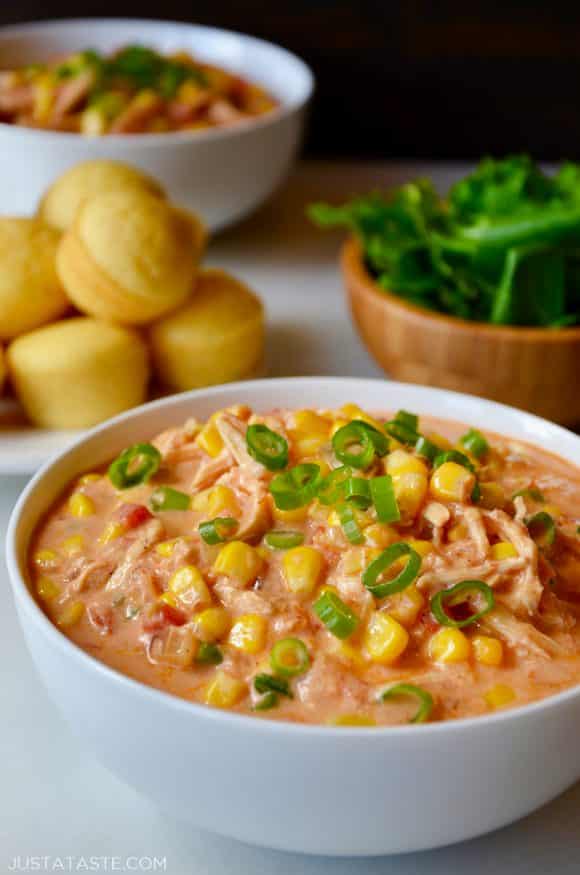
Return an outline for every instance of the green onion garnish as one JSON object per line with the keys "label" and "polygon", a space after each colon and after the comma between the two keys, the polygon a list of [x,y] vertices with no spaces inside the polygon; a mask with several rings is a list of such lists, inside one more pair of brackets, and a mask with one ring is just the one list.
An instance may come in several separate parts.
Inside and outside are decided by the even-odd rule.
{"label": "green onion garnish", "polygon": [[415,432],[418,432],[419,418],[417,415],[401,409],[396,413],[395,420],[405,427]]}
{"label": "green onion garnish", "polygon": [[345,465],[359,469],[365,469],[370,465],[375,456],[375,444],[368,429],[353,421],[339,429],[332,438],[332,444],[335,455]]}
{"label": "green onion garnish", "polygon": [[337,509],[342,528],[345,536],[350,543],[355,544],[362,544],[365,540],[364,536],[359,527],[353,508],[346,504],[341,504]]}
{"label": "green onion garnish", "polygon": [[149,443],[137,443],[123,451],[111,464],[108,470],[108,475],[111,482],[117,489],[126,489],[147,482],[156,472],[160,467],[162,456],[155,446]]}
{"label": "green onion garnish", "polygon": [[482,458],[489,450],[489,445],[485,437],[478,430],[471,428],[466,434],[460,437],[459,441],[465,449],[478,459]]}
{"label": "green onion garnish", "polygon": [[542,548],[551,547],[554,543],[556,536],[556,529],[555,522],[552,516],[544,511],[540,511],[525,521],[529,532],[534,541]]}
{"label": "green onion garnish", "polygon": [[434,702],[431,694],[422,688],[413,684],[405,683],[397,683],[383,691],[380,696],[380,701],[384,702],[390,699],[400,697],[412,697],[419,700],[419,707],[414,716],[410,719],[409,723],[422,723],[428,720],[433,708]]}
{"label": "green onion garnish", "polygon": [[512,500],[518,497],[528,498],[536,502],[541,503],[545,502],[545,498],[542,492],[536,488],[532,487],[530,488],[526,488],[515,492],[512,496]]}
{"label": "green onion garnish", "polygon": [[388,437],[369,423],[362,420],[353,420],[351,424],[355,424],[365,430],[366,430],[373,443],[376,454],[380,457],[385,456],[389,451],[390,446]]}
{"label": "green onion garnish", "polygon": [[351,636],[358,626],[359,619],[343,601],[334,592],[326,591],[317,600],[313,606],[313,610],[329,631],[336,637],[343,640]]}
{"label": "green onion garnish", "polygon": [[[440,625],[457,628],[462,628],[472,624],[493,609],[495,602],[493,592],[489,586],[480,580],[465,580],[447,589],[440,591],[431,598],[430,604],[431,612]],[[445,605],[455,606],[469,601],[469,596],[475,593],[482,595],[486,603],[483,608],[465,619],[455,620],[446,613]]]}
{"label": "green onion garnish", "polygon": [[277,706],[279,702],[279,697],[277,693],[270,691],[265,694],[258,703],[255,704],[253,710],[258,711],[262,711],[269,710]]}
{"label": "green onion garnish", "polygon": [[282,510],[292,510],[307,505],[315,497],[322,479],[319,466],[312,463],[303,463],[283,473],[276,475],[272,480],[269,487],[275,503],[276,507]]}
{"label": "green onion garnish", "polygon": [[223,543],[227,538],[238,526],[238,521],[230,517],[218,517],[211,520],[200,523],[198,529],[203,540],[209,545],[213,545]]}
{"label": "green onion garnish", "polygon": [[297,676],[306,672],[310,665],[310,657],[304,642],[297,638],[289,637],[280,640],[275,643],[270,654],[270,662],[272,669],[278,676],[287,678]]}
{"label": "green onion garnish", "polygon": [[[401,541],[390,545],[367,567],[362,576],[362,581],[365,587],[377,598],[382,598],[402,591],[412,584],[418,576],[422,560],[420,555],[408,544]],[[409,556],[404,567],[397,576],[390,580],[382,582],[378,582],[380,576],[395,562],[403,556]]]}
{"label": "green onion garnish", "polygon": [[263,424],[253,424],[248,427],[246,433],[246,440],[248,451],[253,458],[269,470],[279,470],[286,467],[288,463],[288,444],[285,438],[273,431]]}
{"label": "green onion garnish", "polygon": [[151,495],[149,501],[152,511],[181,510],[188,510],[190,506],[190,496],[169,486],[159,486]]}
{"label": "green onion garnish", "polygon": [[394,491],[392,478],[389,474],[384,476],[375,477],[370,480],[370,490],[372,499],[377,515],[379,521],[385,523],[390,523],[399,521],[401,517],[396,497]]}
{"label": "green onion garnish", "polygon": [[475,473],[475,467],[469,458],[464,454],[456,450],[447,450],[439,453],[435,458],[433,464],[435,469],[447,462],[453,462],[467,468],[470,472]]}
{"label": "green onion garnish", "polygon": [[343,495],[344,499],[362,510],[366,510],[372,503],[370,481],[360,477],[351,477],[346,480],[343,485]]}
{"label": "green onion garnish", "polygon": [[282,678],[264,673],[262,673],[255,676],[254,681],[254,687],[257,692],[261,694],[272,692],[285,696],[289,698],[294,698],[290,689],[288,681]]}
{"label": "green onion garnish", "polygon": [[286,550],[301,545],[304,540],[303,534],[299,532],[278,530],[270,532],[265,535],[265,543],[269,548],[279,550]]}
{"label": "green onion garnish", "polygon": [[223,655],[221,649],[216,644],[205,642],[201,642],[196,657],[196,663],[204,665],[219,665],[223,660]]}
{"label": "green onion garnish", "polygon": [[324,505],[331,505],[338,501],[342,496],[343,485],[352,475],[352,469],[347,466],[342,466],[335,469],[322,479],[317,492],[317,497],[320,503]]}
{"label": "green onion garnish", "polygon": [[403,410],[399,410],[393,420],[386,423],[386,432],[401,443],[414,446],[419,438],[418,429],[418,417]]}
{"label": "green onion garnish", "polygon": [[415,452],[419,455],[425,458],[430,462],[433,462],[436,457],[440,452],[440,449],[431,441],[422,435],[420,435],[415,444]]}

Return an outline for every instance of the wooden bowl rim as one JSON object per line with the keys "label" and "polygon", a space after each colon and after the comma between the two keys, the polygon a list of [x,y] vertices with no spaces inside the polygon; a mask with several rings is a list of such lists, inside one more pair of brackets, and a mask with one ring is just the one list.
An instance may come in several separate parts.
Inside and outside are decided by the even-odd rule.
{"label": "wooden bowl rim", "polygon": [[524,343],[533,343],[544,342],[548,344],[580,342],[580,326],[576,326],[559,329],[554,329],[499,325],[470,321],[426,309],[410,303],[391,292],[385,290],[376,283],[367,270],[362,259],[360,242],[352,235],[343,244],[341,254],[341,265],[345,277],[354,280],[358,286],[381,301],[409,316],[413,317],[415,321],[445,326],[450,330],[463,332],[468,335],[480,336],[485,335],[496,336],[498,340],[511,340]]}

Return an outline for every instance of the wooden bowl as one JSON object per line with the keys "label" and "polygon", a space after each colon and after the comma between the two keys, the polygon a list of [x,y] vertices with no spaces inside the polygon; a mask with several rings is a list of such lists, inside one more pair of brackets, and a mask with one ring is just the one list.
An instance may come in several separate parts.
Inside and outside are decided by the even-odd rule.
{"label": "wooden bowl", "polygon": [[341,257],[342,271],[352,313],[359,332],[371,354],[388,375],[397,380],[441,387],[488,398],[535,413],[549,420],[569,425],[580,424],[580,327],[557,330],[500,326],[471,322],[417,307],[382,289],[375,283],[364,265],[360,246],[356,240],[350,238],[344,245]]}

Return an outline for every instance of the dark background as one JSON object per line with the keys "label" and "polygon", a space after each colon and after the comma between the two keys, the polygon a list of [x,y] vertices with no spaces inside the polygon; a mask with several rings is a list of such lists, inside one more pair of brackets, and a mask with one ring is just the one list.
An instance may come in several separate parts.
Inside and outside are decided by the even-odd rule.
{"label": "dark background", "polygon": [[154,7],[144,2],[69,0],[42,3],[37,0],[0,0],[0,24],[53,17],[118,15],[159,17],[216,25],[247,32],[281,43],[302,56],[312,67],[319,82],[307,148],[310,154],[333,156],[441,158],[474,158],[484,153],[501,154],[511,151],[529,151],[540,159],[580,158],[580,1],[573,4],[543,0],[531,2],[480,0],[269,0],[165,0]]}

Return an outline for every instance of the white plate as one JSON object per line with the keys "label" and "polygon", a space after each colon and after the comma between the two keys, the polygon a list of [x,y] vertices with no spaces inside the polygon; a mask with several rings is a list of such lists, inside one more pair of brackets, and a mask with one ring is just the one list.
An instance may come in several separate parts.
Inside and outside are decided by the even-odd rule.
{"label": "white plate", "polygon": [[62,451],[70,443],[81,435],[82,431],[59,431],[35,428],[27,423],[17,402],[12,399],[0,399],[0,475],[25,475],[32,474],[53,455]]}

